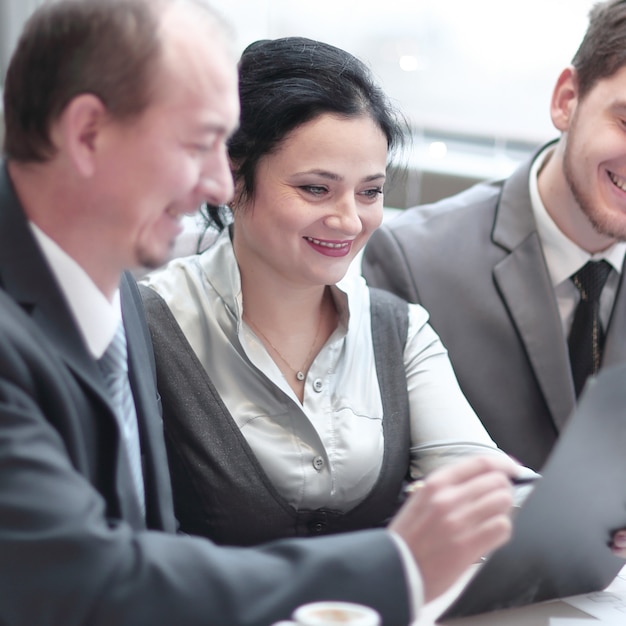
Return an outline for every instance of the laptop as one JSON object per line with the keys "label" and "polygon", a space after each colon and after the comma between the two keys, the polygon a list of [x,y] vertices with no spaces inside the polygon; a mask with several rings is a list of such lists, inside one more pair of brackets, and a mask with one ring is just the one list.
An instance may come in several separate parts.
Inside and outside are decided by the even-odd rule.
{"label": "laptop", "polygon": [[580,397],[578,404],[541,472],[542,476],[514,518],[512,538],[508,543],[491,554],[459,596],[439,618],[437,622],[604,589],[610,583],[625,564],[624,560],[613,555],[608,545],[614,531],[626,527],[626,363],[604,369],[596,376],[590,378]]}

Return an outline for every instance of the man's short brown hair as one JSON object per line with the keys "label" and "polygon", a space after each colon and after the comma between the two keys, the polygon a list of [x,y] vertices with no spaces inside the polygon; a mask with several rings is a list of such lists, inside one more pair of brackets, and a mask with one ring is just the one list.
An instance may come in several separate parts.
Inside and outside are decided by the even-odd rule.
{"label": "man's short brown hair", "polygon": [[49,134],[51,125],[74,97],[82,93],[95,94],[114,118],[123,119],[138,115],[150,104],[153,87],[154,70],[160,56],[159,17],[155,8],[161,4],[158,0],[57,0],[44,5],[30,17],[19,40],[8,69],[4,89],[4,112],[6,128],[4,150],[6,157],[16,161],[45,161],[55,153]]}
{"label": "man's short brown hair", "polygon": [[572,61],[577,72],[579,92],[579,97],[584,98],[599,80],[610,77],[626,65],[626,0],[609,0],[594,5],[589,14],[589,25],[585,35]]}

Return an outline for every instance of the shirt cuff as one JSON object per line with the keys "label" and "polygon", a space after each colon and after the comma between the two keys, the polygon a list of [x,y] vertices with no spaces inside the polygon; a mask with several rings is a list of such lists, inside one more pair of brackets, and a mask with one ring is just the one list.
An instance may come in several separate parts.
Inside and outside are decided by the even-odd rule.
{"label": "shirt cuff", "polygon": [[423,585],[421,574],[412,554],[405,541],[396,533],[392,531],[388,531],[398,550],[402,563],[404,571],[409,601],[409,609],[411,617],[411,622],[415,620],[420,609],[424,602]]}

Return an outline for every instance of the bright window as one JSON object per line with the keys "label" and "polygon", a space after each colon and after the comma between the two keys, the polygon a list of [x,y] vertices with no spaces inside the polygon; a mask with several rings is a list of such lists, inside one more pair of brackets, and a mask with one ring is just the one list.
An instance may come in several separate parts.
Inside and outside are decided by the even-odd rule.
{"label": "bright window", "polygon": [[[560,70],[570,62],[584,33],[593,0],[470,0],[211,0],[211,4],[234,26],[239,52],[253,40],[293,35],[307,36],[345,48],[368,63],[391,98],[398,103],[413,125],[416,140],[408,161],[410,172],[429,173],[446,180],[444,187],[433,190],[434,197],[456,191],[448,180],[454,176],[461,187],[479,179],[506,175],[537,145],[557,135],[549,120],[548,107],[552,89]],[[3,70],[23,20],[43,0],[0,0],[0,66]],[[424,200],[425,181],[408,178],[403,190],[404,198],[393,199],[396,207]]]}
{"label": "bright window", "polygon": [[569,63],[586,28],[588,12],[595,0],[526,0],[522,2],[507,0],[316,0],[218,0],[211,3],[237,27],[239,48],[258,38],[300,35],[323,40],[347,49],[369,63],[389,95],[398,101],[415,126],[457,133],[538,142],[555,135],[547,113],[551,90],[561,68]]}

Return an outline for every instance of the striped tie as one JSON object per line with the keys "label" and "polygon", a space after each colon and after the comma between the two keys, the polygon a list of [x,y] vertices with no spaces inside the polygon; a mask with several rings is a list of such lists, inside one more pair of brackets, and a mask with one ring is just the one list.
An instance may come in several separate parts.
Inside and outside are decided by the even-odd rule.
{"label": "striped tie", "polygon": [[128,457],[134,488],[142,514],[145,518],[145,499],[140,447],[136,410],[128,376],[128,367],[126,338],[123,324],[120,323],[110,344],[102,357],[97,361],[102,372],[111,395],[111,401],[115,409],[119,424],[124,448]]}

